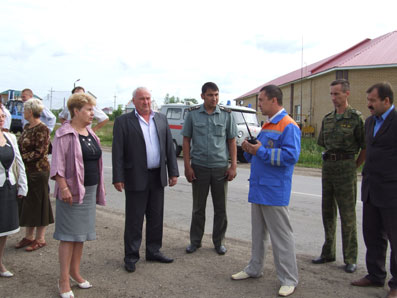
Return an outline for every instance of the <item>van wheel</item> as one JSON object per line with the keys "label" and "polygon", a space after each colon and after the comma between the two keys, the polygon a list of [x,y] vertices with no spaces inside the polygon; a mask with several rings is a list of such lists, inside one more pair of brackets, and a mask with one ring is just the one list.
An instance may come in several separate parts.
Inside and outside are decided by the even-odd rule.
{"label": "van wheel", "polygon": [[243,150],[238,150],[237,154],[237,158],[239,162],[243,163],[247,163],[247,161],[244,156],[243,154]]}
{"label": "van wheel", "polygon": [[174,147],[175,153],[177,157],[179,156],[182,150],[181,146],[178,146],[175,140],[173,140]]}

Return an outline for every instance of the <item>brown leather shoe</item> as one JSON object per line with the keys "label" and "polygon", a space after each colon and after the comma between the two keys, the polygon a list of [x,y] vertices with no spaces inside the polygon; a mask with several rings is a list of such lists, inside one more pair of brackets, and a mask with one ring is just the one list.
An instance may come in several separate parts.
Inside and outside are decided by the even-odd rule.
{"label": "brown leather shoe", "polygon": [[391,289],[386,297],[387,298],[397,298],[397,289]]}
{"label": "brown leather shoe", "polygon": [[34,240],[30,240],[26,238],[23,238],[22,240],[18,242],[15,246],[16,249],[22,248],[31,244],[35,241]]}
{"label": "brown leather shoe", "polygon": [[362,278],[351,282],[351,285],[355,286],[364,287],[383,287],[384,285],[380,283],[375,283],[365,277]]}

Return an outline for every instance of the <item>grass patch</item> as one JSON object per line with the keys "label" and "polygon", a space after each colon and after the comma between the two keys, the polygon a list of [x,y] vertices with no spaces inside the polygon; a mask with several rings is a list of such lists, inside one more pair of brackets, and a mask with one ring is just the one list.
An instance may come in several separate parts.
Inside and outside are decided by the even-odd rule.
{"label": "grass patch", "polygon": [[[112,145],[113,137],[113,129],[114,121],[110,121],[98,131],[96,133],[97,135],[100,139],[102,145],[105,146],[110,146]],[[93,126],[95,125],[94,123]]]}
{"label": "grass patch", "polygon": [[299,166],[313,168],[321,168],[322,164],[321,152],[325,149],[317,145],[317,139],[315,138],[309,137],[311,138],[302,137],[301,142],[301,150],[299,160],[297,164]]}

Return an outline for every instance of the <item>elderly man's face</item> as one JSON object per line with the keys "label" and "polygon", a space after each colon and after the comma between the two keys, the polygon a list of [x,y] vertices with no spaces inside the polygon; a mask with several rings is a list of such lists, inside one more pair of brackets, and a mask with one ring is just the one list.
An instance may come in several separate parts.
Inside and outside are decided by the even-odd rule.
{"label": "elderly man's face", "polygon": [[134,96],[133,100],[133,104],[134,104],[136,109],[140,115],[146,115],[150,114],[151,110],[151,94],[147,90],[141,89],[136,92],[135,98]]}
{"label": "elderly man's face", "polygon": [[33,97],[31,93],[27,91],[23,92],[22,91],[21,97],[23,102],[25,102],[31,98]]}

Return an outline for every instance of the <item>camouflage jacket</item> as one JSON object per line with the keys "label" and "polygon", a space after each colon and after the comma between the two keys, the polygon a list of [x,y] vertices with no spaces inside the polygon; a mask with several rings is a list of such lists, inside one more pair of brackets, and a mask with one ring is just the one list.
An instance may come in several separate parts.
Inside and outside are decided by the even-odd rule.
{"label": "camouflage jacket", "polygon": [[357,154],[360,149],[365,149],[365,136],[364,121],[361,113],[350,106],[348,106],[343,115],[338,120],[336,114],[336,110],[325,115],[322,121],[322,125],[317,144],[323,147],[328,151],[334,152],[336,151]]}

